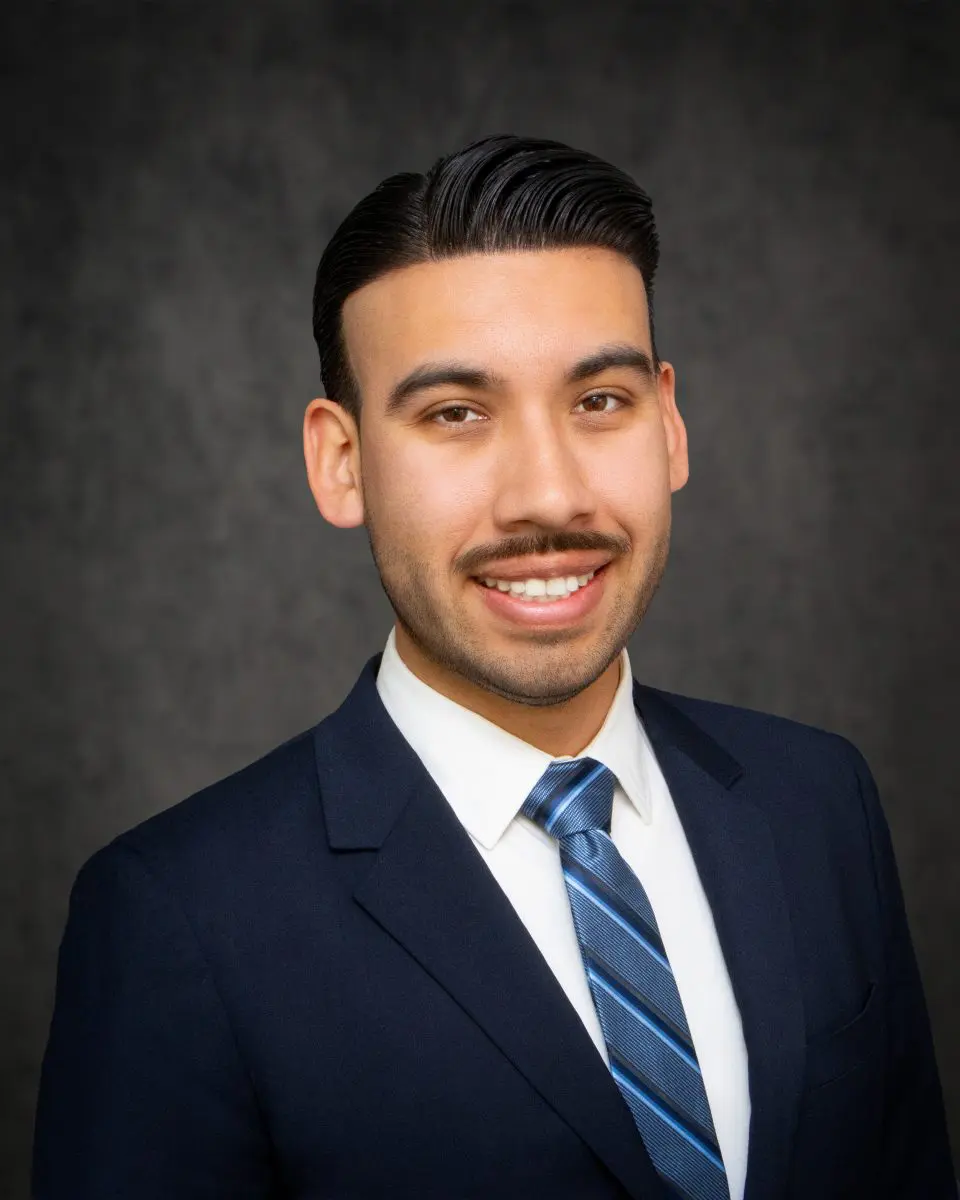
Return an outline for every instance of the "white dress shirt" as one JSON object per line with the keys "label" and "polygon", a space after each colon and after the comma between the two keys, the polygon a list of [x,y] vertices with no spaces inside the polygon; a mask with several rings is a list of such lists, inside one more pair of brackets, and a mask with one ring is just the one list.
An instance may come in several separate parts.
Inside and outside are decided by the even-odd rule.
{"label": "white dress shirt", "polygon": [[[746,1053],[740,1017],[707,899],[667,786],[633,702],[631,670],[627,650],[622,651],[619,686],[601,730],[581,754],[599,760],[616,775],[611,828],[612,841],[644,887],[652,905],[682,1001],[701,1070],[726,1171],[731,1200],[742,1200],[746,1172],[750,1110]],[[388,713],[433,778],[549,965],[607,1065],[607,1050],[584,970],[562,872],[557,841],[519,812],[528,794],[553,758],[437,692],[412,673],[399,656],[391,630],[377,678],[377,689]]]}

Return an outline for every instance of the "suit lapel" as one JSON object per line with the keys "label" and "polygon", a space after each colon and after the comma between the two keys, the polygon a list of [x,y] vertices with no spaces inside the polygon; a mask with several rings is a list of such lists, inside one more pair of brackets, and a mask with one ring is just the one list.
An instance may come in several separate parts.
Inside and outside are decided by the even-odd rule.
{"label": "suit lapel", "polygon": [[374,686],[379,657],[372,660],[342,707],[317,728],[315,741],[322,806],[331,847],[338,850],[379,849],[373,865],[354,890],[355,900],[448,992],[537,1091],[601,1159],[634,1200],[665,1200],[665,1194],[621,1095],[571,1005],[517,915],[428,773],[387,715]]}
{"label": "suit lapel", "polygon": [[804,1015],[788,909],[771,832],[763,812],[731,789],[743,771],[733,758],[659,692],[636,685],[634,698],[672,795],[708,899],[740,1012],[748,1057],[751,1115],[745,1200],[760,1200],[781,1194],[785,1186],[800,1095],[805,1051]]}

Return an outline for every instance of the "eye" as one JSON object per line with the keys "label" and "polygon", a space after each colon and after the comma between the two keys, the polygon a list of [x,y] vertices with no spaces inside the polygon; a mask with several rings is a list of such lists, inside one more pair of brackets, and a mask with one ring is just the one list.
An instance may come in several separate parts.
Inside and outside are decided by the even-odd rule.
{"label": "eye", "polygon": [[481,414],[464,405],[453,405],[438,410],[431,414],[428,420],[439,425],[458,425],[470,423],[482,419]]}
{"label": "eye", "polygon": [[601,415],[614,412],[619,408],[625,406],[626,402],[620,397],[612,393],[597,392],[586,396],[578,403],[577,407],[585,406],[585,412]]}

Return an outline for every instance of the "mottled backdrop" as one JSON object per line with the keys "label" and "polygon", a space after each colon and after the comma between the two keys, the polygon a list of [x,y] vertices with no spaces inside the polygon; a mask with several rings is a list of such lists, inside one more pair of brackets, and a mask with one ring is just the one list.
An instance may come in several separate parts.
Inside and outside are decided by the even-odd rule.
{"label": "mottled backdrop", "polygon": [[32,3],[1,18],[3,157],[0,484],[3,524],[2,794],[0,812],[0,1195],[24,1198],[32,1111],[68,890],[81,860],[116,833],[249,760],[328,713],[387,634],[390,619],[362,535],[324,527],[302,478],[301,411],[320,386],[309,321],[312,277],[323,244],[349,206],[388,172],[428,166],[436,156],[488,131],[557,137],[604,155],[632,172],[653,195],[663,238],[657,341],[677,367],[693,457],[692,483],[677,501],[675,547],[666,583],[632,649],[638,674],[654,684],[775,711],[845,733],[868,754],[886,799],[934,1022],[955,1139],[960,1144],[960,814],[957,810],[958,654],[958,148],[960,5],[950,2],[848,4],[404,3],[345,1]]}

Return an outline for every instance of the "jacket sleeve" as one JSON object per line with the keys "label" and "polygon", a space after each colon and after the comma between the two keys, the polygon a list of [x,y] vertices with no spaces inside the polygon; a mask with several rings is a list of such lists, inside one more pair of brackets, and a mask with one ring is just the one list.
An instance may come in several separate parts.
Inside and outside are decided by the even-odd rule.
{"label": "jacket sleeve", "polygon": [[958,1189],[952,1163],[943,1102],[928,1015],[919,972],[908,927],[904,902],[887,822],[882,811],[874,779],[863,757],[856,751],[856,769],[872,842],[885,956],[887,1007],[887,1066],[885,1083],[884,1128],[877,1178],[884,1181],[884,1196],[892,1200],[956,1200]]}
{"label": "jacket sleeve", "polygon": [[117,842],[93,857],[76,878],[60,955],[54,1014],[42,1072],[34,1141],[33,1194],[35,1200],[215,1200],[263,1200],[272,1195],[269,1149],[252,1088],[208,966],[184,913],[132,850]]}

